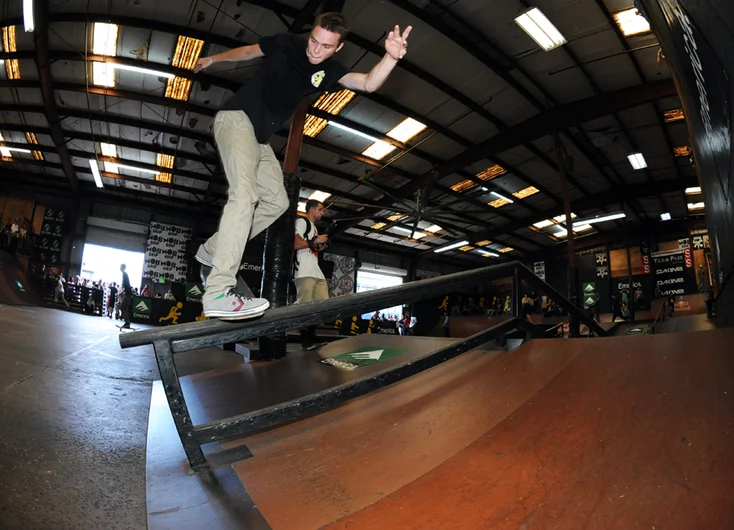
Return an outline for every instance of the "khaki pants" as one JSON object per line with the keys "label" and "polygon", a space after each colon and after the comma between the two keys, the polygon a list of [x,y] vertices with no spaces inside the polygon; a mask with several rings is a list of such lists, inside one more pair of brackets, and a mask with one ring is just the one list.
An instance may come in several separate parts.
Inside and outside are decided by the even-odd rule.
{"label": "khaki pants", "polygon": [[257,142],[251,121],[243,111],[221,111],[216,114],[213,126],[214,135],[229,186],[228,199],[223,211],[218,230],[204,245],[205,250],[213,256],[211,272],[207,279],[206,291],[203,298],[209,300],[237,285],[236,276],[248,240],[258,235],[279,218],[288,207],[289,203],[283,184],[283,174],[279,163],[271,147]]}
{"label": "khaki pants", "polygon": [[295,303],[298,304],[321,300],[329,299],[328,286],[325,280],[312,277],[303,277],[301,278],[296,278],[295,281],[297,292],[297,299]]}

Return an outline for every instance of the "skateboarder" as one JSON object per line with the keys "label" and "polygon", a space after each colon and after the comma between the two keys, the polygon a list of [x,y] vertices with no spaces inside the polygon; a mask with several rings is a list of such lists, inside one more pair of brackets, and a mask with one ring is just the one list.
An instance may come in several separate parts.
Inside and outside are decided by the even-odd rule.
{"label": "skateboarder", "polygon": [[306,96],[331,90],[338,84],[352,90],[373,92],[383,84],[397,63],[407,53],[407,40],[411,27],[402,32],[396,25],[385,40],[385,55],[369,73],[348,72],[347,68],[332,58],[339,51],[349,30],[345,19],[340,13],[324,13],[316,19],[312,30],[306,39],[290,33],[264,37],[257,44],[236,48],[213,56],[199,59],[193,71],[198,72],[216,63],[226,61],[247,61],[264,57],[263,65],[251,80],[226,102],[214,119],[213,132],[229,185],[229,196],[223,211],[218,231],[197,250],[196,259],[201,263],[212,268],[202,300],[205,316],[234,320],[259,316],[270,306],[267,300],[244,295],[235,289],[237,272],[247,242],[270,226],[288,207],[281,168],[269,143],[271,136],[282,128]]}
{"label": "skateboarder", "polygon": [[129,277],[126,271],[126,264],[120,264],[120,270],[122,274],[121,295],[120,307],[124,323],[121,327],[121,329],[128,329],[131,327],[130,320],[130,307],[132,300],[133,291],[130,282]]}

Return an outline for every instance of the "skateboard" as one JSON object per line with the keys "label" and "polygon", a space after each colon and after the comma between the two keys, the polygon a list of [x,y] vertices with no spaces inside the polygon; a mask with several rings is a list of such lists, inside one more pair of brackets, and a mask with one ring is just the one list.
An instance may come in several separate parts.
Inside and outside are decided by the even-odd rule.
{"label": "skateboard", "polygon": [[119,332],[133,331],[137,331],[138,329],[139,328],[132,327],[128,328],[122,327],[125,325],[116,325],[116,327],[121,331]]}

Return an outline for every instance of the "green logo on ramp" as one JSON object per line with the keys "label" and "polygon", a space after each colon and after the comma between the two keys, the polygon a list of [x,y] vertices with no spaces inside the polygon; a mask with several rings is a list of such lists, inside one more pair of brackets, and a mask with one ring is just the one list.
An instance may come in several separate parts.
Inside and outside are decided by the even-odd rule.
{"label": "green logo on ramp", "polygon": [[583,290],[584,294],[587,294],[595,292],[595,282],[591,282],[589,283],[583,283]]}
{"label": "green logo on ramp", "polygon": [[627,330],[625,334],[628,335],[641,335],[645,333],[645,330],[642,328],[631,328]]}
{"label": "green logo on ramp", "polygon": [[589,308],[595,305],[595,297],[591,296],[586,296],[584,299],[584,304],[585,308]]}
{"label": "green logo on ramp", "polygon": [[354,351],[338,355],[328,359],[323,359],[322,362],[344,370],[351,371],[363,366],[371,365],[397,356],[406,352],[408,350],[400,350],[387,348],[371,347],[366,347]]}

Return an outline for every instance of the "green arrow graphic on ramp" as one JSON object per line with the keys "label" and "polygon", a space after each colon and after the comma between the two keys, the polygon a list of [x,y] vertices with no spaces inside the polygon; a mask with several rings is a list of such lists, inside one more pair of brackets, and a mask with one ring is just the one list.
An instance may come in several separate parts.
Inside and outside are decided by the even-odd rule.
{"label": "green arrow graphic on ramp", "polygon": [[354,351],[338,355],[328,359],[323,359],[322,362],[342,369],[351,371],[360,367],[375,364],[380,362],[397,356],[406,352],[408,350],[401,350],[388,348],[370,347],[365,347]]}
{"label": "green arrow graphic on ramp", "polygon": [[584,283],[583,286],[583,292],[586,293],[591,293],[595,292],[595,285],[594,281],[589,283]]}

